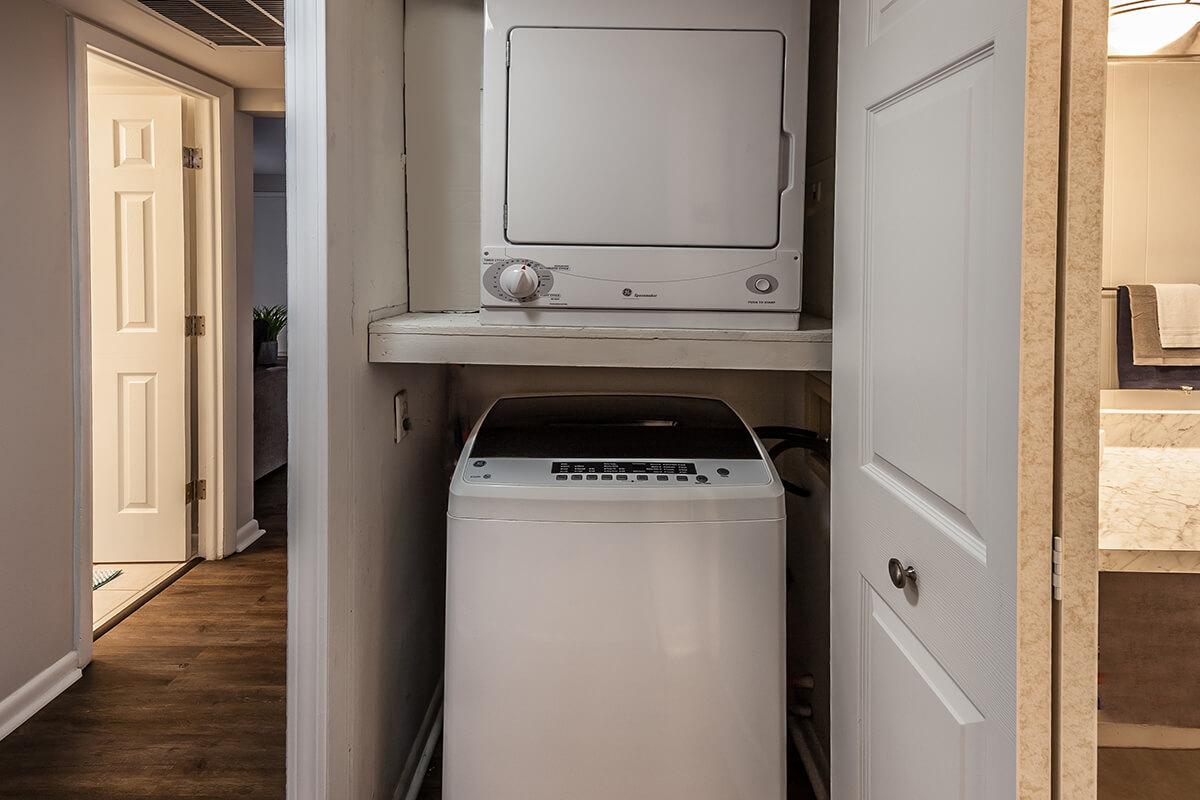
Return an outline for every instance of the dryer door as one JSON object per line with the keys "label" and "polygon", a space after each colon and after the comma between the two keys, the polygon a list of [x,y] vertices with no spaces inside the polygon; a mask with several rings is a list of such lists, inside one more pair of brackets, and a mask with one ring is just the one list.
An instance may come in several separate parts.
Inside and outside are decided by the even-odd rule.
{"label": "dryer door", "polygon": [[784,37],[776,31],[515,28],[510,35],[506,239],[515,244],[771,248],[778,242],[782,166]]}

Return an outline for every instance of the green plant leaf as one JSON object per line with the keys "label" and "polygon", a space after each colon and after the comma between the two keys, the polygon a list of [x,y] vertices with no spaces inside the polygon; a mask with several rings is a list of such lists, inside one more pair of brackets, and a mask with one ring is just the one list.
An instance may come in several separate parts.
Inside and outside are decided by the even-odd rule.
{"label": "green plant leaf", "polygon": [[274,305],[270,306],[258,306],[253,308],[253,319],[266,322],[267,327],[267,334],[269,339],[276,339],[287,324],[287,309],[285,305]]}

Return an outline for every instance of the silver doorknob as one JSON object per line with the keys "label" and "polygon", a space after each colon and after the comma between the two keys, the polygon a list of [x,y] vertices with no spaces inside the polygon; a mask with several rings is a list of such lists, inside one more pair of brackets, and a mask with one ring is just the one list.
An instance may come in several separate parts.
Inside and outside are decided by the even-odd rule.
{"label": "silver doorknob", "polygon": [[891,558],[888,563],[888,568],[890,579],[895,586],[902,589],[906,587],[909,583],[916,584],[917,580],[917,573],[914,566],[904,566],[901,561],[895,558]]}

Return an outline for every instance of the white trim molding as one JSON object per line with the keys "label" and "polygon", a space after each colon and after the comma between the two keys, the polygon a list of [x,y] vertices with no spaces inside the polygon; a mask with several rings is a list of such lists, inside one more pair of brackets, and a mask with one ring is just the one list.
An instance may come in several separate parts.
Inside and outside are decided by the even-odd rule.
{"label": "white trim molding", "polygon": [[236,552],[240,553],[258,541],[267,532],[263,529],[258,527],[258,523],[257,519],[250,519],[252,520],[238,529],[238,539],[236,539]]}
{"label": "white trim molding", "polygon": [[333,793],[329,749],[331,714],[329,662],[333,660],[330,645],[330,423],[327,178],[326,0],[287,0],[285,18],[286,161],[288,280],[289,337],[292,351],[288,370],[289,386],[304,389],[288,393],[289,442],[288,447],[288,586],[286,792],[287,800],[317,800],[344,795],[343,786]]}
{"label": "white trim molding", "polygon": [[77,651],[72,650],[35,676],[7,697],[0,701],[0,741],[7,736],[65,690],[82,676],[82,672]]}
{"label": "white trim molding", "polygon": [[260,527],[257,519],[252,519],[239,528],[236,535],[236,552],[241,553],[265,534],[267,532]]}

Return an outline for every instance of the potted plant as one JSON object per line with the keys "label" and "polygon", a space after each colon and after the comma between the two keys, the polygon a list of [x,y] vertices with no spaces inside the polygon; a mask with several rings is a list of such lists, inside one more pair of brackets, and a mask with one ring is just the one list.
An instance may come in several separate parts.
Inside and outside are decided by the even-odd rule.
{"label": "potted plant", "polygon": [[274,305],[272,306],[258,306],[253,309],[254,319],[256,328],[261,326],[264,330],[265,337],[257,352],[257,363],[262,366],[272,366],[278,363],[278,337],[287,323],[287,310],[285,305]]}

